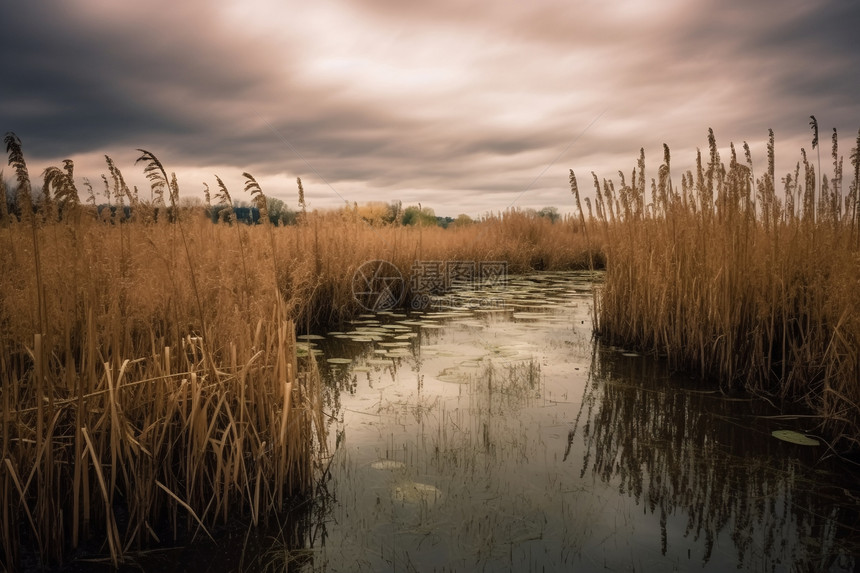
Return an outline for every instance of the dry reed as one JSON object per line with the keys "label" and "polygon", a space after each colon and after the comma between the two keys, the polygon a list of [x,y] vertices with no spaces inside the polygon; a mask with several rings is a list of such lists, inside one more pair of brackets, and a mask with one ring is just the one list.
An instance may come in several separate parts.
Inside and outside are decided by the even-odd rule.
{"label": "dry reed", "polygon": [[[599,334],[609,342],[665,356],[673,366],[698,372],[702,378],[716,379],[723,389],[743,388],[788,406],[800,402],[818,416],[820,430],[838,451],[856,450],[860,443],[860,318],[857,197],[859,174],[844,196],[841,163],[834,129],[833,148],[834,176],[823,184],[816,201],[816,171],[804,156],[795,173],[784,177],[784,196],[775,189],[773,132],[768,143],[768,165],[764,174],[755,180],[749,148],[745,145],[745,162],[739,162],[733,145],[728,167],[721,160],[712,130],[709,134],[709,158],[704,166],[699,152],[696,171],[683,174],[680,189],[670,184],[668,147],[657,180],[651,179],[651,202],[645,195],[644,151],[629,186],[622,180],[618,194],[607,181],[597,187],[597,220],[606,230],[606,283],[598,300]],[[852,156],[856,174],[860,173],[856,148]]]}
{"label": "dry reed", "polygon": [[[131,551],[173,539],[201,537],[237,514],[255,524],[282,509],[290,497],[307,491],[312,482],[316,448],[324,443],[320,383],[312,359],[297,360],[294,325],[304,329],[345,319],[363,311],[352,292],[352,277],[364,261],[386,259],[402,270],[407,284],[415,260],[507,261],[509,272],[587,266],[590,255],[579,224],[571,219],[556,223],[515,210],[488,216],[481,223],[452,229],[367,225],[352,208],[326,212],[308,211],[299,179],[301,213],[298,226],[244,225],[236,222],[230,192],[219,178],[216,199],[227,206],[225,223],[213,224],[202,209],[180,208],[178,183],[153,154],[141,149],[141,161],[153,187],[152,201],[141,200],[126,184],[118,167],[106,156],[109,176],[102,176],[110,205],[97,212],[95,194],[88,180],[89,205],[78,201],[72,162],[46,170],[39,202],[32,204],[29,176],[19,140],[10,133],[5,142],[18,182],[19,219],[4,210],[0,219],[3,247],[0,251],[0,363],[2,415],[0,478],[4,508],[0,521],[0,564],[11,569],[24,553],[38,556],[42,565],[62,563],[77,549],[107,553],[116,565]],[[260,184],[247,172],[245,189],[260,209],[267,205]]]}
{"label": "dry reed", "polygon": [[[199,537],[239,514],[256,524],[284,507],[291,497],[309,491],[316,448],[324,442],[318,375],[310,359],[301,369],[296,356],[295,329],[270,265],[253,265],[242,274],[232,228],[202,222],[176,208],[177,186],[151,154],[143,153],[149,170],[155,168],[159,185],[169,186],[171,204],[156,221],[124,220],[124,210],[117,209],[105,223],[69,195],[70,172],[46,171],[44,198],[37,209],[25,204],[22,219],[3,226],[4,246],[0,255],[0,313],[2,416],[0,483],[4,506],[0,522],[0,564],[12,569],[24,553],[37,557],[41,566],[62,563],[76,547],[106,553],[117,565],[129,551],[174,539]],[[10,135],[5,141],[18,178],[19,201],[30,182],[18,139]],[[63,211],[62,223],[53,215]]]}

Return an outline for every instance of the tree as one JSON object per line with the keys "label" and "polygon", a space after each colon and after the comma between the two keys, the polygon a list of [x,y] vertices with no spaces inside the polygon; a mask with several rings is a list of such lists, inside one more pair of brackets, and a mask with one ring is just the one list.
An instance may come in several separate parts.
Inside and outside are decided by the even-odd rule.
{"label": "tree", "polygon": [[434,210],[428,207],[423,209],[420,204],[417,206],[409,206],[404,210],[401,222],[404,225],[437,226],[437,219]]}
{"label": "tree", "polygon": [[469,215],[465,214],[459,214],[453,221],[450,226],[455,227],[465,227],[474,223],[474,221]]}
{"label": "tree", "polygon": [[291,225],[296,223],[296,213],[287,207],[286,202],[274,197],[267,197],[267,209],[270,222],[275,225]]}
{"label": "tree", "polygon": [[437,226],[447,229],[450,224],[454,222],[454,219],[448,216],[436,216],[436,222]]}
{"label": "tree", "polygon": [[362,219],[374,227],[383,225],[391,222],[391,209],[389,204],[383,202],[373,201],[357,207],[357,212]]}
{"label": "tree", "polygon": [[557,208],[553,206],[546,206],[536,213],[539,217],[548,218],[552,224],[560,220],[560,215]]}

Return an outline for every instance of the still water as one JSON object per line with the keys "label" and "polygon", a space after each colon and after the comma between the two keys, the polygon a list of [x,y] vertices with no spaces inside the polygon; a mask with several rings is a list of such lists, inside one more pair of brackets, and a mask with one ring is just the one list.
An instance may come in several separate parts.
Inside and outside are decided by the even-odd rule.
{"label": "still water", "polygon": [[329,388],[326,409],[333,417],[325,501],[308,569],[332,571],[853,571],[858,559],[860,497],[855,476],[827,456],[826,446],[808,447],[783,442],[770,435],[774,429],[804,430],[800,418],[780,418],[768,405],[742,396],[725,396],[696,381],[672,375],[656,360],[599,344],[592,337],[593,280],[586,272],[522,277],[492,291],[462,291],[437,300],[426,313],[364,315],[343,330],[314,341]]}
{"label": "still water", "polygon": [[695,380],[671,374],[658,360],[604,345],[592,338],[593,293],[601,278],[584,273],[559,273],[510,278],[505,286],[482,291],[461,290],[435,300],[425,312],[367,314],[333,332],[304,336],[304,351],[316,354],[326,385],[329,442],[316,495],[297,514],[262,533],[226,532],[217,546],[169,552],[140,563],[142,570],[247,571],[763,571],[854,571],[860,561],[860,491],[856,467],[829,456],[826,445],[802,446],[778,440],[770,433],[783,428],[812,434],[806,418],[780,416],[766,403],[743,396],[726,396]]}

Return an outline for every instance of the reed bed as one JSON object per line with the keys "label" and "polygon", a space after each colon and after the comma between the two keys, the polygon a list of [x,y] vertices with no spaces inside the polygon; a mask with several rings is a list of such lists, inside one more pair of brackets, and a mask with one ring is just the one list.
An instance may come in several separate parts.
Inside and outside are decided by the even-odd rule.
{"label": "reed bed", "polygon": [[[280,284],[291,303],[291,311],[300,325],[332,325],[365,311],[354,297],[352,279],[359,268],[367,261],[386,260],[399,270],[408,289],[413,276],[421,272],[415,266],[416,262],[503,261],[509,274],[533,271],[587,268],[589,264],[589,244],[574,220],[554,222],[513,209],[487,217],[479,223],[459,228],[396,226],[370,227],[347,210],[310,214],[305,224],[277,229],[275,244],[279,254]],[[409,305],[412,293],[406,292],[400,304]],[[600,259],[595,245],[592,259]]]}
{"label": "reed bed", "polygon": [[[857,451],[860,441],[860,287],[860,221],[857,208],[860,173],[857,148],[852,151],[853,178],[845,186],[835,129],[832,140],[833,176],[819,178],[804,150],[795,172],[782,178],[781,191],[776,191],[773,132],[769,139],[767,169],[756,179],[748,146],[744,143],[744,158],[739,160],[733,144],[728,165],[722,163],[714,136],[710,131],[708,158],[698,154],[696,171],[683,173],[680,186],[671,180],[669,147],[664,147],[664,161],[647,194],[644,151],[629,183],[600,182],[594,175],[596,202],[589,224],[605,231],[606,280],[597,302],[597,331],[607,342],[664,356],[673,367],[698,372],[703,379],[717,380],[723,390],[746,389],[789,409],[799,404],[810,411],[821,433],[838,452]],[[576,177],[571,171],[571,190],[578,196]]]}
{"label": "reed bed", "polygon": [[[152,182],[154,201],[142,201],[125,183],[120,169],[107,157],[108,175],[102,177],[112,208],[97,210],[89,181],[90,205],[80,197],[71,160],[42,172],[43,189],[33,190],[19,139],[8,133],[5,142],[17,184],[17,215],[6,209],[6,189],[0,177],[0,372],[2,383],[0,567],[59,565],[75,554],[106,555],[116,566],[137,549],[202,538],[237,517],[255,524],[274,515],[311,488],[320,449],[325,443],[320,382],[312,357],[298,359],[295,333],[365,313],[353,294],[352,278],[360,265],[369,260],[387,260],[402,270],[407,285],[415,260],[505,261],[509,272],[586,266],[594,257],[577,221],[555,222],[514,210],[487,216],[482,222],[458,228],[370,226],[352,209],[300,213],[299,225],[284,227],[236,224],[231,193],[218,178],[215,198],[225,207],[225,220],[213,225],[205,208],[181,208],[178,183],[154,155],[141,149],[142,169]],[[248,173],[245,191],[262,212],[266,207],[264,192]]]}

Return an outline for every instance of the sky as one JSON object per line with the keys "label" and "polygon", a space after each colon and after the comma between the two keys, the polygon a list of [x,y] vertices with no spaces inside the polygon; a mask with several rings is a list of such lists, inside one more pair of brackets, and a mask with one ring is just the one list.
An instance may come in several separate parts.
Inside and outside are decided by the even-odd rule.
{"label": "sky", "polygon": [[74,159],[78,188],[86,176],[99,188],[107,154],[145,198],[149,190],[136,149],[151,150],[178,179],[182,197],[202,196],[204,182],[214,189],[219,174],[235,199],[244,199],[242,172],[252,173],[266,192],[297,208],[296,177],[301,177],[310,209],[395,200],[433,208],[437,215],[477,217],[511,208],[557,207],[563,214],[574,211],[567,171],[573,169],[584,192],[592,188],[592,173],[618,181],[619,169],[629,178],[643,147],[650,177],[656,177],[665,142],[671,148],[673,179],[694,165],[696,148],[707,150],[708,127],[713,129],[725,161],[730,142],[750,144],[758,173],[765,171],[768,128],[775,131],[778,177],[793,169],[803,147],[811,154],[810,114],[819,121],[823,165],[830,165],[830,134],[837,127],[846,167],[860,127],[860,49],[855,39],[860,21],[859,0],[532,0],[524,3],[483,0],[303,0],[150,0],[142,3],[101,0],[0,0],[0,131],[19,135],[32,178],[66,158]]}

